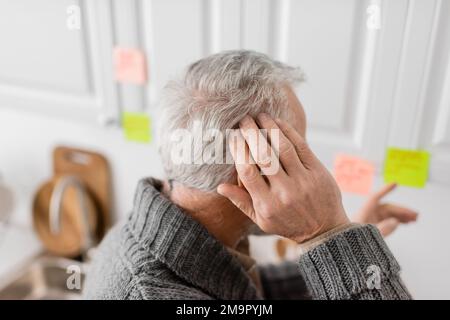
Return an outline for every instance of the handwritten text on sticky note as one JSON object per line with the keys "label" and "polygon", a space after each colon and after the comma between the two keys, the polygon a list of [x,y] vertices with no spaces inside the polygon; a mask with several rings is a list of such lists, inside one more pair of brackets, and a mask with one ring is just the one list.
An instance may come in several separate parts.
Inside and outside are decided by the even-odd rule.
{"label": "handwritten text on sticky note", "polygon": [[116,47],[114,51],[115,77],[117,81],[125,83],[131,83],[141,85],[145,83],[147,78],[146,71],[146,62],[144,53],[140,50],[135,48],[128,48]]}
{"label": "handwritten text on sticky note", "polygon": [[125,138],[130,141],[140,142],[147,143],[151,141],[151,124],[149,116],[147,114],[139,113],[123,112],[122,122],[124,131]]}
{"label": "handwritten text on sticky note", "polygon": [[385,161],[384,176],[385,182],[390,183],[394,182],[401,185],[420,188],[424,187],[428,179],[429,166],[430,160],[430,155],[428,152],[424,151],[409,150],[396,148],[388,148]]}
{"label": "handwritten text on sticky note", "polygon": [[375,166],[369,161],[353,156],[342,154],[338,154],[335,159],[334,168],[334,173],[336,181],[342,191],[365,195],[371,192],[372,189],[375,171]]}

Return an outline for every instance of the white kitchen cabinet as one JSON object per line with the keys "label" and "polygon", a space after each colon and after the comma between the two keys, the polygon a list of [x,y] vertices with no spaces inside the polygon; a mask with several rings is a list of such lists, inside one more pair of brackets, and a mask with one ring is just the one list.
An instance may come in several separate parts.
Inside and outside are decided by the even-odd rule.
{"label": "white kitchen cabinet", "polygon": [[[308,138],[314,149],[325,163],[331,166],[335,153],[342,152],[360,155],[381,163],[383,149],[389,124],[382,118],[388,113],[389,105],[374,105],[372,98],[374,94],[373,87],[377,80],[377,71],[374,67],[381,47],[386,39],[382,39],[380,34],[383,29],[368,29],[367,24],[367,9],[372,3],[371,1],[349,0],[338,1],[328,0],[316,1],[308,0],[290,1],[288,10],[284,10],[286,16],[278,19],[288,26],[282,29],[288,34],[283,37],[286,48],[280,58],[293,65],[301,66],[305,72],[308,81],[298,89],[298,95],[306,110],[308,118]],[[397,30],[389,30],[391,34]]]}
{"label": "white kitchen cabinet", "polygon": [[[308,81],[299,87],[298,94],[307,111],[309,141],[322,160],[330,167],[337,152],[356,154],[374,161],[381,173],[386,147],[423,148],[432,151],[431,180],[450,184],[450,41],[449,2],[441,0],[222,0],[98,0],[94,1],[48,0],[0,0],[0,106],[18,108],[61,116],[66,119],[102,123],[119,122],[121,111],[147,111],[157,121],[159,113],[157,106],[160,91],[167,81],[180,73],[189,63],[206,55],[228,49],[246,48],[264,52],[277,59],[302,68]],[[112,52],[115,45],[142,48],[148,59],[148,83],[144,86],[114,83]],[[81,30],[69,30],[66,25],[69,5],[81,7]],[[374,5],[379,7],[380,29],[367,28],[372,12],[367,9]]]}
{"label": "white kitchen cabinet", "polygon": [[[378,169],[377,186],[382,184],[380,177],[386,147],[423,148],[432,153],[430,181],[425,189],[400,188],[387,199],[409,206],[421,212],[418,222],[398,230],[387,241],[404,269],[403,277],[416,298],[448,298],[450,255],[448,248],[450,221],[448,213],[450,181],[450,1],[444,0],[102,0],[0,0],[0,167],[14,185],[21,204],[24,220],[29,219],[28,209],[39,182],[48,177],[53,146],[60,142],[77,144],[104,152],[112,162],[119,219],[130,210],[135,182],[144,175],[163,176],[155,145],[139,145],[125,142],[119,130],[106,131],[97,124],[118,123],[121,111],[146,111],[156,123],[160,112],[157,104],[162,87],[194,60],[222,50],[246,48],[264,52],[279,60],[301,67],[306,72],[307,80],[297,91],[306,109],[308,118],[308,139],[321,160],[331,168],[336,152],[347,152],[375,161]],[[114,83],[112,51],[116,45],[141,48],[148,58],[148,83],[143,86]],[[82,24],[80,31],[66,29],[67,7],[75,4],[81,7]],[[358,209],[365,199],[344,193],[344,203],[349,214]],[[367,22],[374,10],[367,9],[374,5],[380,7],[380,29],[368,29]],[[267,257],[267,244],[258,246]],[[69,125],[61,122],[74,119]]]}
{"label": "white kitchen cabinet", "polygon": [[[341,152],[358,155],[373,161],[377,167],[376,187],[383,184],[381,177],[386,148],[390,146],[428,149],[432,155],[430,181],[425,189],[400,188],[386,199],[412,208],[420,212],[419,222],[401,228],[387,240],[403,269],[402,275],[415,298],[448,298],[448,287],[450,280],[446,273],[450,265],[448,246],[449,238],[445,231],[449,226],[447,194],[450,190],[450,51],[450,2],[445,0],[233,0],[223,1],[142,0],[146,43],[150,57],[150,79],[148,91],[154,99],[149,100],[150,107],[156,114],[158,93],[166,81],[194,59],[222,50],[246,48],[264,52],[277,59],[302,68],[308,81],[298,88],[298,95],[305,107],[308,118],[308,139],[321,160],[331,169],[335,154]],[[255,256],[260,260],[270,260],[271,239],[258,239],[252,248],[262,254]],[[344,193],[344,203],[349,215],[359,209],[365,199]],[[380,29],[366,27],[373,10],[366,10],[376,4],[380,10]]]}
{"label": "white kitchen cabinet", "polygon": [[425,149],[431,152],[430,181],[450,185],[450,64],[450,2],[438,0],[432,1],[417,1],[409,1],[406,21],[401,41],[402,47],[397,69],[397,73],[394,93],[391,98],[390,131],[388,143],[399,147]]}
{"label": "white kitchen cabinet", "polygon": [[[113,38],[110,1],[106,0],[87,1],[59,0],[41,0],[37,1],[25,0],[0,0],[0,107],[20,108],[45,114],[60,116],[68,120],[76,120],[94,123],[117,119],[118,109],[116,89],[113,77],[111,55],[113,44]],[[68,29],[67,22],[71,14],[70,7],[74,5],[80,8],[81,25],[79,29]]]}
{"label": "white kitchen cabinet", "polygon": [[[161,89],[167,81],[177,75],[189,63],[206,55],[224,50],[245,48],[264,52],[277,59],[302,68],[308,81],[299,87],[298,94],[308,114],[308,138],[315,151],[330,168],[336,153],[345,152],[362,156],[375,162],[381,174],[386,147],[425,148],[433,153],[431,173],[431,181],[450,183],[450,176],[446,164],[449,160],[449,94],[448,57],[450,40],[448,23],[449,2],[439,0],[339,0],[212,0],[208,1],[194,0],[138,0],[127,2],[137,7],[133,21],[140,21],[136,34],[149,59],[149,82],[146,89],[145,106],[156,106]],[[379,7],[380,29],[368,28],[373,6]],[[158,109],[150,107],[150,111],[157,119]]]}
{"label": "white kitchen cabinet", "polygon": [[[308,139],[322,161],[331,167],[336,153],[345,152],[362,156],[375,162],[381,174],[386,148],[390,146],[415,149],[426,149],[432,153],[430,182],[440,182],[450,186],[450,19],[450,2],[440,0],[339,0],[300,0],[262,1],[246,0],[241,4],[241,47],[263,51],[280,60],[302,68],[306,74],[308,81],[298,88],[298,95],[306,110],[308,118]],[[370,21],[374,6],[379,9],[380,28],[371,28]]]}

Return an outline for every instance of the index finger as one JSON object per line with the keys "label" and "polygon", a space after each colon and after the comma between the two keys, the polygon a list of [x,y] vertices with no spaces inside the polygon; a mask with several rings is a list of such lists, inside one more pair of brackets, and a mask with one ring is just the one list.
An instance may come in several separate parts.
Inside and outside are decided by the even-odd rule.
{"label": "index finger", "polygon": [[[273,149],[277,152],[281,163],[287,174],[291,176],[300,173],[304,168],[301,162],[293,144],[291,142],[284,134],[274,120],[268,115],[264,113],[260,113],[257,117],[258,122],[260,126],[268,131],[271,145]],[[277,133],[277,139],[272,139],[272,133]]]}
{"label": "index finger", "polygon": [[237,131],[230,140],[229,145],[231,154],[234,160],[236,169],[238,174],[238,178],[242,183],[250,195],[253,200],[260,198],[267,198],[267,194],[269,193],[269,187],[259,171],[258,167],[252,161],[248,146],[245,140],[239,131]]}
{"label": "index finger", "polygon": [[268,137],[264,137],[254,119],[247,115],[240,122],[239,126],[244,138],[246,141],[253,159],[256,160],[256,164],[260,167],[262,172],[271,180],[280,176],[283,176],[283,170],[280,166],[279,160],[274,150],[268,141]]}
{"label": "index finger", "polygon": [[386,185],[380,190],[374,194],[375,199],[380,200],[390,193],[391,192],[397,187],[397,184],[393,183]]}
{"label": "index finger", "polygon": [[385,204],[384,206],[385,210],[384,211],[383,216],[388,217],[392,217],[398,219],[400,222],[405,223],[416,221],[418,217],[418,213],[410,209],[392,204]]}
{"label": "index finger", "polygon": [[281,130],[284,134],[291,142],[294,146],[300,160],[304,167],[308,169],[312,168],[320,162],[312,151],[309,147],[305,140],[289,123],[280,119],[275,119],[275,121]]}

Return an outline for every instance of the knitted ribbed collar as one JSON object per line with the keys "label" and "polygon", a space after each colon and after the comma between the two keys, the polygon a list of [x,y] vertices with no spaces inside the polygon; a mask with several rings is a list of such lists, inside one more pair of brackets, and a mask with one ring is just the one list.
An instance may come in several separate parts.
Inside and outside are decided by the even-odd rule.
{"label": "knitted ribbed collar", "polygon": [[203,226],[181,210],[161,193],[162,184],[159,180],[148,178],[140,181],[135,195],[134,208],[129,220],[130,229],[134,236],[141,245],[180,277],[214,297],[220,299],[257,299],[261,298],[251,280],[238,260],[229,253],[226,248],[211,235],[207,231]]}

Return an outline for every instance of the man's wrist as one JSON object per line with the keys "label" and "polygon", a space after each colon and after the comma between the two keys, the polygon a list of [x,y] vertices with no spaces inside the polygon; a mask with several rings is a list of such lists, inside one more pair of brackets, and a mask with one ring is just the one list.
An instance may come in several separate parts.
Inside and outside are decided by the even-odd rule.
{"label": "man's wrist", "polygon": [[301,255],[320,245],[325,242],[329,239],[338,234],[349,229],[361,226],[361,224],[355,223],[349,221],[347,222],[339,225],[311,239],[299,244]]}
{"label": "man's wrist", "polygon": [[331,219],[322,224],[321,227],[305,235],[305,234],[301,235],[297,237],[292,237],[291,239],[301,245],[302,244],[310,241],[319,237],[324,234],[326,234],[330,231],[343,226],[347,225],[351,223],[344,210],[334,215],[333,219]]}

